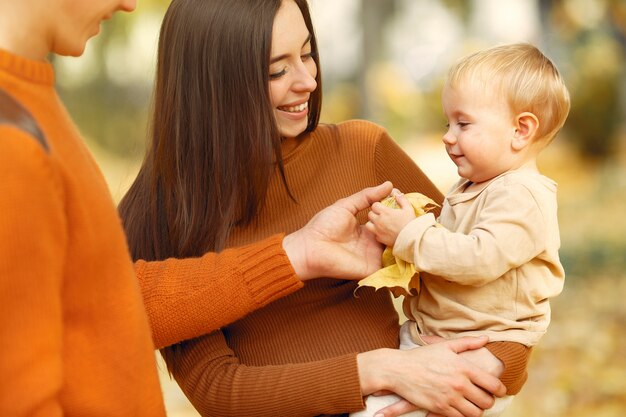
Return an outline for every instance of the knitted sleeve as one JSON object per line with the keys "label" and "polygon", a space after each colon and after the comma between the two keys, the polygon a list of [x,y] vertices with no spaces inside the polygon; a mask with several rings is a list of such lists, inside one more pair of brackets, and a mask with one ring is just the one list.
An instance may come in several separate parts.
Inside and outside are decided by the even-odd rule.
{"label": "knitted sleeve", "polygon": [[[440,204],[443,202],[443,195],[427,176],[388,134],[385,130],[381,130],[380,137],[376,146],[375,157],[376,174],[381,182],[389,180],[393,183],[394,187],[398,189],[404,193],[417,192],[424,194]],[[433,211],[436,217],[439,215],[439,208]]]}
{"label": "knitted sleeve", "polygon": [[[359,383],[355,354],[349,354],[325,360],[293,364],[265,366],[248,366],[241,364],[233,351],[228,347],[223,333],[219,331],[202,338],[186,342],[184,346],[184,353],[177,361],[177,368],[172,370],[175,378],[190,401],[203,416],[253,416],[258,417],[295,416],[309,416],[323,414],[337,414],[360,410],[363,406]],[[332,343],[329,341],[320,341],[320,343]]]}
{"label": "knitted sleeve", "polygon": [[504,366],[504,370],[500,378],[501,382],[507,387],[507,395],[515,395],[520,392],[528,377],[527,370],[528,363],[532,349],[519,343],[511,342],[491,342],[485,346],[490,352],[502,362]]}
{"label": "knitted sleeve", "polygon": [[58,397],[63,386],[62,345],[63,331],[61,297],[63,271],[66,253],[67,235],[62,188],[58,175],[43,147],[27,134],[13,128],[0,126],[0,308],[0,376],[0,415],[7,416],[44,415],[53,416],[63,415]]}
{"label": "knitted sleeve", "polygon": [[255,310],[302,287],[302,283],[297,277],[282,246],[282,235],[275,235],[260,242],[239,248],[226,250],[218,254],[209,253],[199,258],[181,259],[171,259],[153,262],[137,261],[135,265],[156,349],[211,332],[235,321]]}

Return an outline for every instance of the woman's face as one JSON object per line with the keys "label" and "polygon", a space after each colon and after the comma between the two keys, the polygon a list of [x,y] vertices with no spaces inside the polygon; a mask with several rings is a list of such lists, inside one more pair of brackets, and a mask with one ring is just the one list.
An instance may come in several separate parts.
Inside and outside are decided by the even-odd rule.
{"label": "woman's face", "polygon": [[270,76],[269,88],[271,100],[276,120],[281,136],[286,137],[295,137],[306,129],[308,121],[308,103],[310,95],[317,87],[315,79],[317,72],[317,67],[312,56],[310,35],[301,12],[295,2],[291,0],[283,0],[274,20],[272,36],[272,43],[269,72]]}
{"label": "woman's face", "polygon": [[136,6],[136,0],[60,0],[60,6],[56,8],[51,36],[51,52],[63,55],[78,56],[82,54],[89,39],[99,33],[101,21],[111,18],[115,12],[120,11],[132,12]]}

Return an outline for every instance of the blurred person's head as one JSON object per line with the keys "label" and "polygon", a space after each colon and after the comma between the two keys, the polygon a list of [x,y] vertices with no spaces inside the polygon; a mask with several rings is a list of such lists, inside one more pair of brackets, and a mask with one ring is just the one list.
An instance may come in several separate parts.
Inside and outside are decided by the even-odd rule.
{"label": "blurred person's head", "polygon": [[570,107],[569,93],[558,70],[552,62],[534,46],[527,44],[512,44],[487,49],[462,58],[449,71],[442,94],[444,112],[448,120],[449,128],[443,139],[450,157],[457,164],[459,175],[474,182],[481,182],[492,178],[506,171],[518,168],[529,162],[533,162],[540,151],[548,145],[565,123]]}
{"label": "blurred person's head", "polygon": [[99,33],[101,22],[110,18],[118,11],[132,12],[136,6],[136,0],[0,0],[0,47],[21,56],[33,59],[43,60],[51,53],[70,56],[78,56],[82,54],[89,39]]}

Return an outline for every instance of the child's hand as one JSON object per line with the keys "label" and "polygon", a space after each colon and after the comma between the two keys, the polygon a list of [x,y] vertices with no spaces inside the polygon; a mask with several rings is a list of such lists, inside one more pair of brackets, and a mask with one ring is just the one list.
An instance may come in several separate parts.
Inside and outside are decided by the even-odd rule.
{"label": "child's hand", "polygon": [[400,209],[389,208],[378,202],[373,204],[368,215],[369,221],[366,225],[366,228],[375,235],[378,241],[388,246],[393,246],[398,235],[403,228],[416,217],[415,212],[411,204],[402,193],[394,189],[391,196],[394,196]]}

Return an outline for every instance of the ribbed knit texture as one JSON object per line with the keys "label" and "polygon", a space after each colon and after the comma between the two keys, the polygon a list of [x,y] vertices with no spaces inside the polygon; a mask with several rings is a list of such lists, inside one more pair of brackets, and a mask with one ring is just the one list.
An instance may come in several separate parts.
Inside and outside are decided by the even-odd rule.
{"label": "ribbed knit texture", "polygon": [[532,349],[520,343],[508,342],[493,342],[487,344],[486,348],[495,356],[503,362],[505,368],[500,379],[507,389],[507,395],[515,395],[520,392],[528,377],[527,368],[528,363]]}
{"label": "ribbed knit texture", "polygon": [[14,127],[0,125],[0,353],[0,416],[165,416],[154,356],[154,349],[146,308],[154,328],[155,344],[159,346],[207,333],[301,287],[282,248],[282,236],[277,236],[245,248],[183,261],[139,262],[136,267],[145,297],[145,307],[118,215],[104,179],[54,89],[54,71],[48,63],[28,60],[0,50],[0,86],[25,106],[38,122],[50,146],[49,153],[35,140]]}
{"label": "ribbed knit texture", "polygon": [[[398,347],[398,318],[388,292],[363,289],[354,294],[356,282],[320,279],[308,282],[303,289],[277,301],[220,331],[186,344],[176,364],[174,375],[191,401],[204,416],[304,416],[345,413],[362,409],[363,403],[358,380],[356,353],[383,347]],[[242,245],[280,231],[290,232],[304,225],[315,213],[338,199],[362,189],[390,179],[402,192],[419,191],[441,202],[441,194],[382,128],[364,121],[351,121],[337,125],[320,125],[311,136],[298,140],[288,138],[283,145],[286,175],[290,189],[296,201],[291,200],[277,176],[270,185],[266,206],[253,226],[233,231],[229,245]],[[358,216],[363,223],[367,219],[365,211]]]}
{"label": "ribbed knit texture", "polygon": [[141,285],[146,309],[152,329],[155,346],[159,348],[207,333],[207,328],[213,330],[231,323],[253,311],[302,287],[302,282],[296,279],[295,274],[282,247],[282,235],[274,235],[262,241],[235,249],[224,250],[219,256],[208,254],[200,258],[183,260],[170,259],[162,262],[137,262],[136,269]]}

